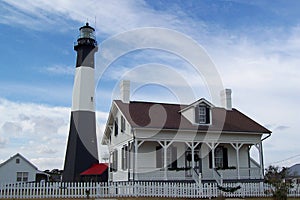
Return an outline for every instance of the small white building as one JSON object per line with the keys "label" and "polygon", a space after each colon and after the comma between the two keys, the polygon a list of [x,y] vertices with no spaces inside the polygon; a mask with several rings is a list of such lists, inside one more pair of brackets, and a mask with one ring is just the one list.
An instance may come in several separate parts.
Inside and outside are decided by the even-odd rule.
{"label": "small white building", "polygon": [[[224,107],[217,107],[203,98],[189,105],[160,103],[156,102],[138,102],[129,100],[130,94],[129,81],[122,81],[121,86],[121,100],[113,100],[102,141],[103,145],[108,145],[110,154],[110,164],[109,181],[217,181],[221,180],[228,181],[258,181],[262,180],[264,173],[262,141],[271,135],[270,131],[231,106],[231,90],[227,89],[221,93]],[[249,150],[253,147],[258,153],[258,159],[251,158]]]}
{"label": "small white building", "polygon": [[35,181],[39,182],[42,180],[47,180],[47,174],[41,171],[39,171],[37,167],[30,162],[24,157],[21,154],[17,153],[17,154],[13,156],[4,162],[0,164],[0,183],[5,183],[26,182],[35,182]]}

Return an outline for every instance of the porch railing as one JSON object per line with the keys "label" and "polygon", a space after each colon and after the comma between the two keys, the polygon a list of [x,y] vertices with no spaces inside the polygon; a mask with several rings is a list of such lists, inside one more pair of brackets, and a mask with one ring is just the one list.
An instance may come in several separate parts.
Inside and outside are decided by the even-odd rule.
{"label": "porch railing", "polygon": [[223,177],[222,173],[220,173],[215,169],[213,169],[212,173],[213,171],[213,179],[217,181],[216,182],[220,185],[224,184],[223,183]]}
{"label": "porch railing", "polygon": [[[139,172],[135,175],[135,180],[138,181],[146,181],[173,180],[192,180],[192,177],[187,175],[186,171],[184,170],[177,171],[175,170],[167,170],[165,173],[164,169],[159,170],[159,169],[156,170],[144,168],[139,170],[141,171]],[[189,170],[191,170],[190,168]],[[189,174],[191,174],[190,172]]]}
{"label": "porch railing", "polygon": [[[189,169],[189,171],[181,170],[182,171],[172,170],[167,170],[165,173],[164,169],[158,170],[160,169],[153,170],[153,168],[141,168],[139,172],[135,175],[135,180],[138,181],[143,181],[166,180],[195,180],[197,183],[196,179],[199,180],[197,173],[193,169]],[[218,184],[222,184],[221,180],[225,180],[227,179],[229,180],[238,179],[237,169],[232,169],[218,170],[214,169],[211,173],[206,173],[205,176],[201,177],[201,180],[217,180]],[[261,178],[260,169],[258,168],[240,168],[240,179],[259,179]]]}
{"label": "porch railing", "polygon": [[[252,167],[254,168],[240,168],[239,173],[240,171],[240,179],[261,179],[260,168]],[[221,174],[224,180],[225,179],[238,179],[238,173],[237,169],[226,169],[224,170],[218,170],[219,174]]]}

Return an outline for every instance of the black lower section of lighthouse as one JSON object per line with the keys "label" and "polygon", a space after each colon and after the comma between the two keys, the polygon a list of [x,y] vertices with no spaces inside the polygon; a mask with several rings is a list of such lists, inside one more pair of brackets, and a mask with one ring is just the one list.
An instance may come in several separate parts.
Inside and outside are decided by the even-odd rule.
{"label": "black lower section of lighthouse", "polygon": [[96,129],[95,113],[87,111],[76,111],[71,113],[71,118],[69,135],[65,160],[65,163],[63,175],[63,182],[76,182],[81,181],[80,177],[80,173],[91,167],[94,164],[99,163],[98,158],[97,148]]}

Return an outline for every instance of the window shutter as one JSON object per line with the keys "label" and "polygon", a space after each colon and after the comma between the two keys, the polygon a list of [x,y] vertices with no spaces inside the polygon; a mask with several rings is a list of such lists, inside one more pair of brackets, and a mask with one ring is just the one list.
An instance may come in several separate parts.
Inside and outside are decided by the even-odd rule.
{"label": "window shutter", "polygon": [[117,136],[118,134],[118,124],[117,117],[114,124],[114,135]]}
{"label": "window shutter", "polygon": [[206,107],[206,123],[209,124],[210,122],[210,108]]}
{"label": "window shutter", "polygon": [[199,123],[199,106],[196,106],[195,109],[195,123]]}
{"label": "window shutter", "polygon": [[172,163],[171,168],[175,169],[176,167],[177,169],[177,148],[173,146],[172,147]]}
{"label": "window shutter", "polygon": [[116,152],[116,164],[115,169],[117,172],[118,168],[118,151],[116,150],[115,154]]}
{"label": "window shutter", "polygon": [[124,147],[123,146],[121,154],[122,158],[121,157],[122,163],[122,170],[126,169],[125,168],[125,160],[124,159],[125,155],[124,151]]}
{"label": "window shutter", "polygon": [[115,162],[116,164],[115,155],[115,151],[113,151],[112,158],[112,171],[115,171]]}
{"label": "window shutter", "polygon": [[162,160],[163,162],[163,155],[162,157],[163,152],[162,151],[162,147],[161,146],[157,146],[156,149],[156,167],[158,168],[162,168],[163,164]]}
{"label": "window shutter", "polygon": [[209,168],[212,168],[212,151],[210,151],[209,154]]}
{"label": "window shutter", "polygon": [[118,167],[118,152],[116,149],[113,154],[113,171],[117,171]]}
{"label": "window shutter", "polygon": [[227,148],[223,148],[223,168],[228,168],[228,149]]}
{"label": "window shutter", "polygon": [[125,132],[126,126],[125,119],[122,115],[121,117],[121,132]]}
{"label": "window shutter", "polygon": [[112,172],[113,172],[113,161],[114,157],[113,159],[113,153],[111,153],[110,155],[110,159],[109,163],[110,161],[109,166],[109,171]]}
{"label": "window shutter", "polygon": [[124,154],[125,152],[124,158],[125,156],[125,161],[124,168],[127,169],[128,169],[128,162],[129,164],[128,159],[128,148],[127,144],[124,148]]}

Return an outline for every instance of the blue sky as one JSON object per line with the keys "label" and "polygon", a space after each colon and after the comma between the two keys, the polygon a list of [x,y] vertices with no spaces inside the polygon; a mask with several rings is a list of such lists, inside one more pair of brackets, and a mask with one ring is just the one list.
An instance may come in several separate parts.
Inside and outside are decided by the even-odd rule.
{"label": "blue sky", "polygon": [[[0,22],[1,63],[0,84],[0,161],[4,161],[15,153],[19,152],[29,159],[41,169],[62,168],[68,129],[76,54],[72,48],[78,34],[78,28],[88,20],[96,28],[97,40],[101,49],[101,43],[117,34],[143,27],[160,27],[177,31],[193,39],[203,47],[213,61],[221,77],[224,87],[233,89],[233,106],[273,131],[273,135],[264,144],[266,164],[277,164],[281,166],[288,166],[300,162],[299,133],[299,110],[300,62],[300,2],[295,0],[254,0],[250,2],[239,0],[222,0],[212,1],[206,0],[170,1],[96,1],[88,0],[84,2],[67,0],[41,1],[10,1],[2,0],[0,4],[1,17]],[[151,76],[165,78],[167,85],[177,87],[184,95],[185,87],[162,73],[157,73],[159,68],[155,65],[145,73],[128,73],[139,66],[156,63],[170,67],[181,75],[189,84],[195,94],[195,98],[211,98],[203,80],[195,75],[191,66],[181,58],[169,52],[147,49],[141,49],[127,54],[114,61],[108,68],[98,82],[97,101],[98,136],[101,137],[102,131],[112,99],[118,98],[117,84],[123,77],[130,78],[134,84],[141,84]],[[136,90],[132,98],[138,100],[177,102],[176,98],[168,88],[156,85],[147,85]],[[98,56],[96,63],[102,63]],[[101,152],[106,151],[101,146]]]}

